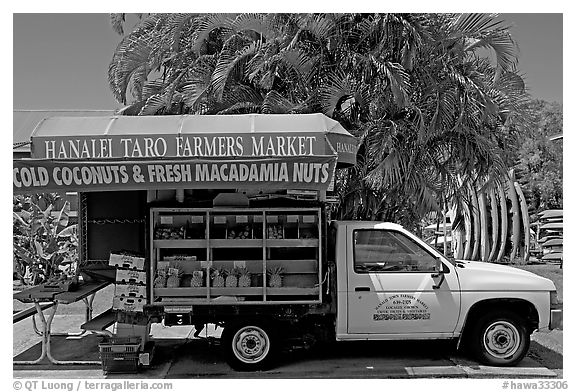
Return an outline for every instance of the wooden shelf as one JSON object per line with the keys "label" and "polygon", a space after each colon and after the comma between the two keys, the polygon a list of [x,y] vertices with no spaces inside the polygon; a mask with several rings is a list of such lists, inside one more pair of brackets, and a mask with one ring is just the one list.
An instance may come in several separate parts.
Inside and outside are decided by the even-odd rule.
{"label": "wooden shelf", "polygon": [[207,287],[198,287],[200,288],[192,287],[179,287],[177,288],[154,288],[154,296],[167,297],[182,297],[197,296],[195,297],[202,296],[207,296]]}
{"label": "wooden shelf", "polygon": [[[154,296],[161,297],[207,297],[207,287],[196,288],[182,287],[176,288],[154,288]],[[219,296],[238,296],[263,295],[264,292],[263,287],[210,287],[210,297]],[[317,287],[309,288],[286,287],[276,288],[267,287],[266,290],[267,295],[318,295],[319,291]]]}
{"label": "wooden shelf", "polygon": [[222,295],[238,296],[255,295],[263,295],[263,287],[220,287],[218,288],[214,287],[210,287],[210,293],[211,297]]}
{"label": "wooden shelf", "polygon": [[266,241],[267,247],[287,247],[291,248],[304,247],[318,247],[318,239],[270,239]]}
{"label": "wooden shelf", "polygon": [[212,239],[208,242],[210,242],[210,248],[258,248],[263,246],[263,239]]}
{"label": "wooden shelf", "polygon": [[177,239],[173,240],[154,240],[153,242],[154,248],[206,248],[208,244],[207,240],[203,239]]}
{"label": "wooden shelf", "polygon": [[267,295],[283,295],[287,296],[302,295],[319,295],[319,288],[316,287],[308,288],[282,287],[280,288],[267,288],[266,291]]}

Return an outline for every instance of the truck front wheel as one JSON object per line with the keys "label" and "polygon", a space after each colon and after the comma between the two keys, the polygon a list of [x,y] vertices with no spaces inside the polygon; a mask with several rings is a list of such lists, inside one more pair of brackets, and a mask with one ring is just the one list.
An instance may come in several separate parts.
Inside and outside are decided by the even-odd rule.
{"label": "truck front wheel", "polygon": [[229,325],[225,327],[222,335],[222,344],[224,348],[226,358],[228,363],[233,369],[243,371],[261,370],[266,368],[271,364],[275,347],[275,343],[269,327],[261,323],[251,322],[245,322]]}
{"label": "truck front wheel", "polygon": [[523,359],[529,348],[529,334],[526,326],[516,314],[508,312],[494,312],[481,317],[477,321],[473,329],[471,337],[471,347],[478,360],[486,365],[497,366],[513,366]]}

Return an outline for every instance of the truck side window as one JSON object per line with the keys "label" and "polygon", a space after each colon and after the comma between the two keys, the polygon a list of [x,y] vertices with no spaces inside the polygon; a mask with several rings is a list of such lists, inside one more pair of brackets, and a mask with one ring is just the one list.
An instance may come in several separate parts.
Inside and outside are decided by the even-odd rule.
{"label": "truck side window", "polygon": [[429,253],[417,243],[410,238],[399,232],[383,230],[365,229],[354,231],[354,270],[358,273],[391,272],[433,272],[436,262],[435,257]]}

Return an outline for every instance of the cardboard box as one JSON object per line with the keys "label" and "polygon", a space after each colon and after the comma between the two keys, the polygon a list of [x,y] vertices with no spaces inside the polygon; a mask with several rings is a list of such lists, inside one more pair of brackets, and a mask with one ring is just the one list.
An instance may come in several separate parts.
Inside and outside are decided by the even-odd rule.
{"label": "cardboard box", "polygon": [[143,312],[143,307],[146,302],[145,298],[123,297],[116,297],[116,295],[113,299],[113,309],[116,310],[126,311],[133,312]]}
{"label": "cardboard box", "polygon": [[116,272],[116,282],[124,284],[146,284],[147,281],[146,272],[142,272],[133,270],[118,269]]}
{"label": "cardboard box", "polygon": [[109,265],[121,268],[132,269],[142,271],[144,270],[145,258],[113,253],[111,253],[109,260]]}
{"label": "cardboard box", "polygon": [[146,298],[146,286],[137,285],[133,284],[117,284],[115,287],[115,291],[114,295],[120,297],[120,296],[129,297]]}

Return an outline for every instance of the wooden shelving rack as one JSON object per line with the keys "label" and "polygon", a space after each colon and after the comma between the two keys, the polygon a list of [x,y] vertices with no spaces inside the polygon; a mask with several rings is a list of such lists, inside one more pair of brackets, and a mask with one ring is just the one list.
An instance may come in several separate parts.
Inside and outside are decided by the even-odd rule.
{"label": "wooden shelving rack", "polygon": [[[149,285],[151,303],[168,305],[213,304],[237,304],[321,303],[322,299],[321,283],[322,279],[322,248],[320,239],[322,235],[321,212],[320,208],[214,208],[208,209],[186,208],[152,208],[150,216],[150,243],[151,277]],[[245,266],[252,274],[252,287],[212,287],[211,267],[219,267],[229,270],[236,266]],[[158,264],[171,256],[176,258],[186,255],[187,261],[175,261],[184,273],[179,287],[153,287]],[[186,234],[193,225],[192,231],[197,238],[158,239],[156,233],[157,229],[171,227],[177,230],[186,225]],[[268,287],[267,270],[282,266],[283,287]],[[193,271],[204,271],[204,287],[190,287],[189,278]],[[235,227],[242,227],[242,235],[249,228],[249,238],[242,239],[230,238]],[[276,230],[282,227],[281,238],[268,238],[268,226],[276,225]]]}

